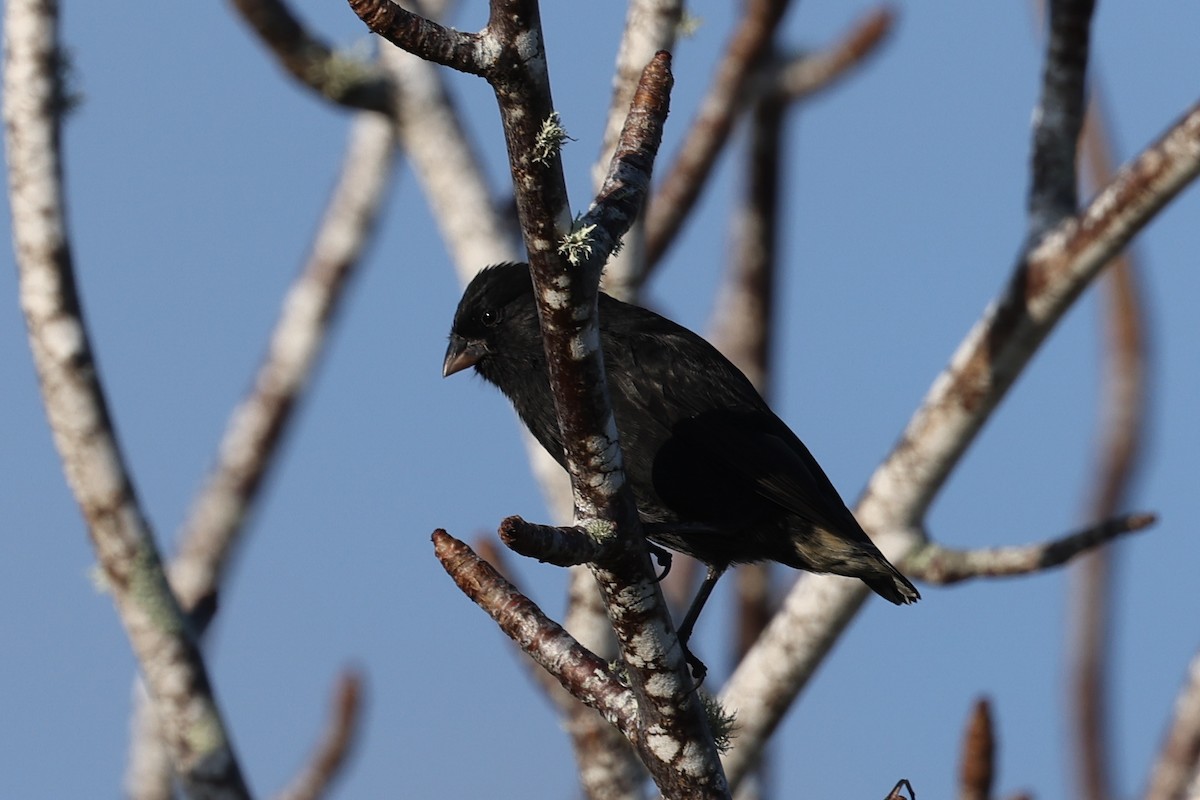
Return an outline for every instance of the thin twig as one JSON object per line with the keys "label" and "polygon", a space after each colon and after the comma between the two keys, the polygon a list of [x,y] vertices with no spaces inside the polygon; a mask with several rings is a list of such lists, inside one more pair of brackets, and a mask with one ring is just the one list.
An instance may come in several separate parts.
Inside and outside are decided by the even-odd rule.
{"label": "thin twig", "polygon": [[981,577],[1001,577],[1025,575],[1059,567],[1075,557],[1108,543],[1121,536],[1146,529],[1157,521],[1152,513],[1117,516],[1054,540],[1030,545],[969,550],[955,550],[930,541],[909,554],[903,562],[907,574],[928,583],[946,585]]}
{"label": "thin twig", "polygon": [[328,724],[316,749],[305,767],[289,786],[277,795],[277,800],[318,800],[329,795],[332,785],[342,773],[356,741],[361,721],[363,679],[357,671],[347,670],[340,675],[334,693],[332,709]]}
{"label": "thin twig", "polygon": [[145,679],[169,754],[185,789],[194,796],[246,798],[250,795],[218,708],[193,629],[169,587],[151,529],[143,513],[115,435],[79,301],[66,225],[60,154],[60,125],[64,102],[59,72],[58,9],[55,0],[10,0],[5,9],[4,111],[12,225],[19,275],[21,304],[50,426],[71,489],[81,509],[105,581]]}
{"label": "thin twig", "polygon": [[646,218],[646,258],[648,275],[675,239],[705,186],[717,158],[728,139],[737,115],[745,108],[746,90],[769,50],[778,25],[789,5],[788,0],[747,0],[744,13],[726,48],[708,91],[677,155],[647,207]]}
{"label": "thin twig", "polygon": [[[1081,213],[1068,219],[1044,237],[1040,246],[1019,264],[1007,287],[963,341],[946,370],[937,378],[894,449],[875,472],[854,513],[889,558],[900,559],[923,543],[917,532],[927,509],[970,443],[1057,322],[1104,265],[1200,172],[1200,104],[1189,109],[1167,132],[1126,167]],[[752,765],[761,747],[795,697],[865,599],[867,590],[860,583],[813,576],[799,582],[754,648],[741,663],[721,695],[723,703],[739,709],[739,736],[724,762],[732,786]]]}
{"label": "thin twig", "polygon": [[765,90],[781,95],[783,99],[793,103],[834,87],[855,69],[865,64],[868,58],[877,53],[894,29],[896,14],[890,7],[882,6],[871,10],[852,24],[849,30],[831,44],[814,52],[804,54],[779,65],[768,71],[767,76],[770,86]]}
{"label": "thin twig", "polygon": [[283,0],[231,0],[234,7],[284,69],[306,87],[334,103],[348,107],[390,114],[395,101],[396,86],[390,77],[376,64],[334,51],[326,42],[313,35],[293,13]]}

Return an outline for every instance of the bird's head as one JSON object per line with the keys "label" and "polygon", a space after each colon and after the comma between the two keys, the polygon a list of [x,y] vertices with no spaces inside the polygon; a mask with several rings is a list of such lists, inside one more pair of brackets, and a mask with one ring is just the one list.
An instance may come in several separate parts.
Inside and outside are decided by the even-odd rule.
{"label": "bird's head", "polygon": [[523,263],[504,263],[482,269],[468,285],[456,311],[443,364],[443,377],[448,376],[472,366],[487,379],[498,359],[541,358],[542,349],[540,333],[528,264]]}

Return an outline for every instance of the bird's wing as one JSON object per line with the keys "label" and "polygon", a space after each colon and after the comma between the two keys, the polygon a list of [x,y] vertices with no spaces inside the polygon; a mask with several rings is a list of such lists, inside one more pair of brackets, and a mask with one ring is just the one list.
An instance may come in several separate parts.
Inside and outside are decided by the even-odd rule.
{"label": "bird's wing", "polygon": [[743,374],[717,350],[695,334],[649,311],[631,323],[624,317],[615,326],[609,316],[605,355],[620,368],[609,370],[614,407],[618,420],[635,419],[654,430],[627,431],[629,424],[622,425],[622,440],[636,438],[654,446],[657,456],[648,476],[669,505],[700,518],[763,514],[762,499],[811,524],[853,535],[859,528],[826,475],[805,446],[771,410]]}

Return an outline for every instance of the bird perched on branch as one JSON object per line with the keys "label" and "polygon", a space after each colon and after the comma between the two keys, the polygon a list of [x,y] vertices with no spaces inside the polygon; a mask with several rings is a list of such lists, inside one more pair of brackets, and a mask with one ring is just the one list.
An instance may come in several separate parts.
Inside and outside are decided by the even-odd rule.
{"label": "bird perched on branch", "polygon": [[[658,545],[693,556],[708,565],[707,577],[678,631],[691,663],[696,664],[685,646],[700,611],[720,575],[731,564],[772,560],[805,571],[856,577],[893,604],[917,602],[920,593],[880,552],[862,529],[806,446],[771,410],[743,373],[703,338],[656,313],[599,294],[600,337],[612,406],[624,457],[624,466],[648,538]],[[565,468],[565,455],[551,390],[528,264],[504,263],[481,270],[467,287],[455,314],[443,367],[444,377],[470,367],[505,394],[534,437]]]}

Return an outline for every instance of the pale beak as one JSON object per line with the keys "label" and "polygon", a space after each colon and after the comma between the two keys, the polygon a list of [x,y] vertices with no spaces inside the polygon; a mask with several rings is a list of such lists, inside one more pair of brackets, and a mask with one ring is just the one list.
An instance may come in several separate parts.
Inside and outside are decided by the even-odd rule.
{"label": "pale beak", "polygon": [[456,334],[452,334],[450,340],[443,363],[443,377],[447,377],[474,365],[486,352],[486,347],[483,342],[476,340],[468,340]]}

